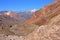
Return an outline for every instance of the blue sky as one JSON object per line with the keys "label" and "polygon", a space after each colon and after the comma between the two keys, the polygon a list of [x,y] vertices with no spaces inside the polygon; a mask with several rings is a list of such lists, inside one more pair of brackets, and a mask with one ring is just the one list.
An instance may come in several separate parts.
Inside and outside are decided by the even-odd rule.
{"label": "blue sky", "polygon": [[37,9],[37,10],[48,4],[49,4],[55,1],[56,0],[0,0],[0,11],[10,10],[14,11],[25,10]]}

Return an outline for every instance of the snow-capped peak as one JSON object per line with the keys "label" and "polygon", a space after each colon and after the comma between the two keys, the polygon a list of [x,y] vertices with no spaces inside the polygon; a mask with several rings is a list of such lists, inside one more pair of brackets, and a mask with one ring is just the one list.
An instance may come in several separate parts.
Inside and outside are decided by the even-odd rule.
{"label": "snow-capped peak", "polygon": [[11,14],[10,10],[9,12],[5,13],[6,15],[10,15]]}
{"label": "snow-capped peak", "polygon": [[34,12],[37,11],[35,10],[37,9],[33,9],[29,11]]}

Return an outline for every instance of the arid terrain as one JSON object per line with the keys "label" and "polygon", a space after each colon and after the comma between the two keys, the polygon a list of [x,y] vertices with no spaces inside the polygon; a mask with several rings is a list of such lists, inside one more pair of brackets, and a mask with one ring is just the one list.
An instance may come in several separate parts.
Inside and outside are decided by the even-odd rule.
{"label": "arid terrain", "polygon": [[[60,40],[60,1],[59,0],[56,0],[55,2],[51,3],[51,4],[47,5],[40,9],[40,10],[35,11],[33,14],[29,14],[30,16],[28,18],[26,18],[27,16],[26,17],[24,16],[24,17],[22,16],[20,14],[18,15],[18,14],[16,14],[15,12],[12,12],[12,11],[5,11],[5,12],[0,12],[0,40]],[[31,12],[28,12],[28,13],[31,13]],[[28,15],[27,12],[26,15]],[[21,12],[18,12],[21,13]],[[22,15],[23,15],[23,14]],[[25,17],[25,18],[24,18]]]}

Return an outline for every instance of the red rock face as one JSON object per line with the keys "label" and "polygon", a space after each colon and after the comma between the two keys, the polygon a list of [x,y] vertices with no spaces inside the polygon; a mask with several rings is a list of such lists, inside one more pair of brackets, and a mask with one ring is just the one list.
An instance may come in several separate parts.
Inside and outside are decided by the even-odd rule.
{"label": "red rock face", "polygon": [[35,13],[32,18],[28,19],[29,20],[24,23],[34,23],[39,25],[44,24],[46,24],[50,19],[59,14],[60,14],[60,1],[55,1],[57,2],[53,2],[53,3],[48,5],[37,11]]}

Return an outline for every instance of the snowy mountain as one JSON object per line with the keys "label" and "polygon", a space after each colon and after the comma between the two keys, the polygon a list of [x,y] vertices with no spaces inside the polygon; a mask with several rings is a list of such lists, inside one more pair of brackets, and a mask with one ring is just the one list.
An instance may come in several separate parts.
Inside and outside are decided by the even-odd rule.
{"label": "snowy mountain", "polygon": [[33,16],[34,12],[35,14],[36,9],[32,9],[34,10],[24,11],[19,11],[18,14],[26,19],[28,19]]}

